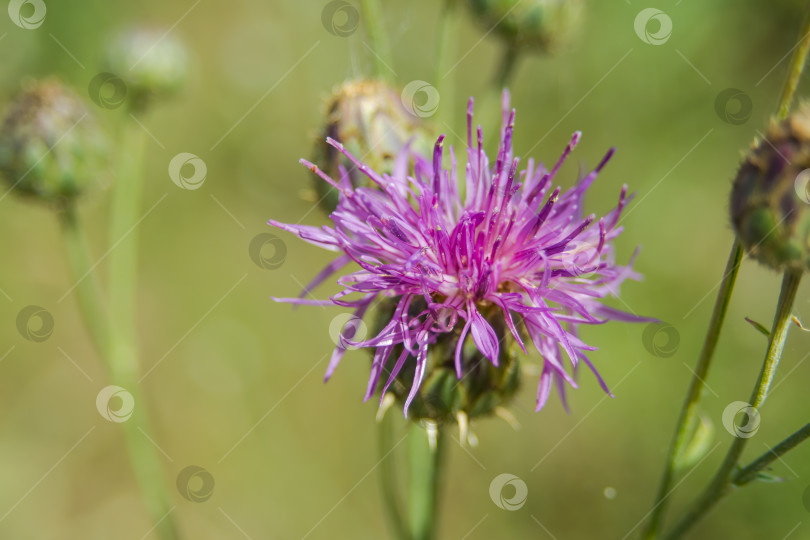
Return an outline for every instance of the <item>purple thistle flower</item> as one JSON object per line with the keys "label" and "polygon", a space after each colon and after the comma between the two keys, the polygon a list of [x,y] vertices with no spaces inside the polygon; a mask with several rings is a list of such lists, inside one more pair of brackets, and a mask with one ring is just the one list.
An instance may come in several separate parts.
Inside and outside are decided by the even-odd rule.
{"label": "purple thistle flower", "polygon": [[[537,411],[543,407],[555,382],[565,404],[564,385],[578,386],[566,367],[585,363],[594,373],[605,392],[611,393],[585,353],[597,349],[578,339],[580,324],[600,324],[610,320],[649,321],[603,305],[600,299],[617,292],[622,280],[641,278],[629,266],[615,265],[612,242],[620,233],[619,217],[628,200],[626,185],[622,188],[617,207],[602,218],[582,215],[583,196],[615,150],[611,149],[597,167],[569,190],[551,189],[554,177],[581,137],[577,131],[557,162],[550,170],[530,159],[525,169],[520,170],[512,149],[515,110],[509,111],[509,94],[503,92],[504,121],[497,158],[492,168],[483,150],[482,128],[473,129],[473,99],[469,100],[467,115],[467,162],[465,168],[465,195],[459,193],[456,156],[450,146],[450,168],[442,168],[444,135],[437,140],[431,162],[406,147],[397,158],[392,174],[379,174],[367,167],[335,140],[327,140],[374,183],[375,187],[353,187],[344,168],[339,179],[332,179],[307,160],[300,161],[340,192],[339,204],[330,217],[334,227],[283,224],[271,219],[269,224],[298,235],[303,240],[340,254],[294,299],[273,299],[300,304],[331,304],[353,308],[360,319],[376,299],[393,299],[392,317],[374,338],[353,342],[353,329],[348,330],[334,351],[325,376],[330,378],[348,346],[370,348],[374,353],[365,400],[373,395],[386,371],[383,396],[407,362],[414,362],[412,384],[404,405],[406,414],[425,376],[430,348],[449,334],[453,340],[455,376],[463,378],[463,347],[468,334],[481,354],[497,367],[502,343],[489,321],[495,309],[524,354],[529,340],[544,360],[537,393]],[[310,290],[353,261],[361,268],[336,280],[344,290],[324,301],[303,299]]]}

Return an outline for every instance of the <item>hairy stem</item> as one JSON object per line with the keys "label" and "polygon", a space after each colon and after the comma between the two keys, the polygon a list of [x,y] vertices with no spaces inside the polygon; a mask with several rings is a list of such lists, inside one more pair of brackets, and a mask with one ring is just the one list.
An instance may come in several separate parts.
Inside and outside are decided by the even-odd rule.
{"label": "hairy stem", "polygon": [[412,536],[413,540],[431,540],[436,538],[438,497],[440,489],[444,440],[441,427],[438,428],[438,434],[435,448],[430,447],[424,431],[418,424],[412,423],[409,438],[410,470],[410,497],[409,518]]}
{"label": "hairy stem", "polygon": [[743,255],[742,245],[735,240],[730,254],[711,317],[707,333],[676,428],[669,450],[665,467],[650,519],[642,537],[648,539],[656,538],[662,523],[679,458],[689,442],[690,429],[698,413],[698,406],[728,308]]}
{"label": "hairy stem", "polygon": [[369,37],[371,43],[370,47],[374,56],[376,69],[375,75],[380,78],[386,79],[390,79],[393,62],[390,46],[384,26],[383,21],[382,12],[379,0],[362,0],[361,3],[366,27]]}
{"label": "hairy stem", "polygon": [[[776,312],[773,323],[767,351],[764,362],[750,399],[751,414],[758,415],[759,410],[765,401],[779,363],[792,319],[791,313],[802,275],[801,271],[787,270],[784,275]],[[736,436],[713,480],[705,491],[697,500],[667,538],[673,540],[681,537],[704,517],[732,488],[732,474],[749,439],[749,436]]]}
{"label": "hairy stem", "polygon": [[395,537],[400,540],[411,540],[402,512],[396,484],[396,468],[394,458],[386,457],[392,446],[393,415],[386,415],[378,421],[378,450],[380,458],[380,472],[382,496],[387,518]]}
{"label": "hairy stem", "polygon": [[749,465],[738,471],[731,482],[736,486],[743,486],[755,479],[759,473],[770,465],[774,461],[810,437],[810,422],[754,461]]}

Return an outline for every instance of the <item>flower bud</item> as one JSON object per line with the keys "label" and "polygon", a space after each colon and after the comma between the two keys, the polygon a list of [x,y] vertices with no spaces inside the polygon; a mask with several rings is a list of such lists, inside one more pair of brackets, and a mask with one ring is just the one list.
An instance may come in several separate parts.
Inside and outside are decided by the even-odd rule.
{"label": "flower bud", "polygon": [[[487,318],[501,344],[497,367],[479,351],[469,336],[463,346],[462,361],[462,378],[457,377],[454,358],[459,335],[464,322],[460,320],[455,332],[442,334],[438,342],[430,347],[424,380],[408,410],[408,418],[414,421],[428,420],[440,423],[457,421],[460,412],[470,419],[488,416],[494,413],[496,408],[508,405],[520,386],[521,373],[518,355],[523,353],[504,323],[503,317],[497,308],[493,308],[491,316]],[[407,361],[389,388],[401,405],[405,403],[413,383],[415,364]],[[378,318],[382,323],[377,332],[390,320],[397,302],[389,301],[382,304]],[[411,310],[416,314],[424,309],[426,303],[414,301]],[[401,345],[392,352],[392,358],[398,358],[403,350]]]}
{"label": "flower bud", "polygon": [[554,52],[568,43],[580,24],[583,9],[581,0],[469,0],[469,6],[474,16],[485,29],[494,29],[495,33],[512,45],[522,48],[533,49],[543,52]]}
{"label": "flower bud", "polygon": [[810,267],[810,186],[810,121],[810,105],[804,103],[799,110],[780,123],[772,122],[765,139],[754,143],[740,167],[733,183],[730,205],[732,222],[738,237],[748,253],[760,262],[775,269],[782,271],[789,269],[802,270]]}
{"label": "flower bud", "polygon": [[[371,169],[381,173],[391,173],[396,157],[409,141],[414,150],[428,156],[433,142],[421,119],[406,108],[398,92],[382,81],[370,79],[346,82],[336,89],[327,104],[327,120],[322,132],[318,137],[313,162],[334,179],[341,179],[340,166],[345,167],[354,186],[368,185],[370,181],[343,154],[325,141],[327,137],[337,140],[351,153],[366,163]],[[323,209],[329,213],[337,207],[338,195],[336,190],[316,177],[314,184]]]}
{"label": "flower bud", "polygon": [[12,187],[24,193],[49,201],[71,199],[78,195],[97,179],[106,162],[104,140],[98,126],[84,105],[73,92],[56,80],[35,81],[24,89],[12,102],[0,130],[0,176]]}
{"label": "flower bud", "polygon": [[188,74],[188,54],[186,48],[173,34],[155,29],[136,28],[120,34],[113,39],[104,63],[104,68],[122,78],[126,85],[127,97],[133,110],[142,110],[155,98],[162,98],[176,94],[185,84]]}

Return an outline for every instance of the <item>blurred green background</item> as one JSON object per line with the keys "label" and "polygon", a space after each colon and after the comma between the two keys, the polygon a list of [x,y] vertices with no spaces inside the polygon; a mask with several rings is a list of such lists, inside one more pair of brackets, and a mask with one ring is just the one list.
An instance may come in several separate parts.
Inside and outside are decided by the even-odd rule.
{"label": "blurred green background", "polygon": [[[184,538],[387,538],[379,496],[374,403],[362,403],[369,361],[361,350],[348,354],[329,385],[321,381],[333,345],[327,329],[340,310],[275,304],[269,296],[293,296],[332,256],[283,233],[288,255],[282,268],[266,271],[250,261],[247,245],[269,220],[323,224],[326,218],[303,195],[311,180],[297,158],[310,155],[329,91],[340,81],[368,73],[372,63],[363,29],[344,39],[326,32],[320,17],[325,2],[202,1],[117,3],[87,0],[47,3],[47,17],[41,28],[25,31],[0,14],[0,92],[4,104],[26,78],[57,75],[85,97],[110,35],[138,23],[169,28],[194,51],[193,78],[183,95],[139,119],[157,141],[149,144],[144,211],[168,194],[140,225],[139,333],[144,371],[156,366],[142,384],[155,420],[149,436],[164,452],[165,473]],[[536,377],[529,377],[513,411],[523,427],[517,432],[497,418],[473,424],[480,446],[469,450],[452,443],[441,518],[441,538],[529,537],[567,539],[624,537],[650,509],[668,445],[733,238],[727,216],[727,192],[739,157],[775,109],[788,66],[785,56],[796,43],[805,2],[716,1],[590,2],[577,44],[554,57],[530,56],[520,64],[511,89],[517,113],[516,154],[553,162],[574,130],[583,130],[583,141],[558,179],[565,186],[575,180],[577,163],[594,164],[611,145],[619,151],[593,187],[588,210],[603,213],[613,206],[625,181],[636,194],[617,247],[621,261],[642,245],[636,267],[645,281],[627,283],[615,305],[667,321],[680,333],[677,353],[666,359],[651,355],[642,342],[644,326],[615,323],[583,330],[584,339],[600,349],[591,356],[617,397],[607,400],[590,374],[582,373],[580,390],[570,392],[570,415],[553,399],[541,413],[533,413]],[[103,419],[94,408],[96,395],[109,381],[78,316],[75,294],[58,301],[72,285],[55,216],[44,207],[10,196],[0,201],[0,520],[0,538],[148,539],[150,527],[126,459],[120,427]],[[720,422],[728,403],[748,398],[767,341],[742,319],[747,315],[769,326],[781,278],[747,260],[743,266],[703,403],[721,445],[674,491],[674,513],[705,484],[732,439]],[[803,495],[810,484],[810,445],[788,454],[773,470],[785,483],[753,485],[723,502],[693,534],[697,538],[810,538]],[[759,431],[745,454],[752,459],[808,421],[809,337],[794,329]],[[382,2],[399,84],[433,79],[438,2]],[[499,41],[484,34],[464,10],[459,29],[455,95],[441,95],[441,110],[454,109],[453,132],[462,133],[466,97],[484,95],[499,56]],[[46,307],[55,319],[55,333],[43,344],[23,340],[14,325],[18,311],[31,303]],[[530,490],[525,507],[513,513],[497,508],[488,495],[491,480],[505,471],[521,477]],[[217,481],[213,496],[203,504],[186,501],[174,488],[174,477],[187,465],[204,466]],[[167,165],[181,151],[203,158],[209,171],[203,188],[184,192],[169,181]],[[664,10],[673,20],[672,38],[659,47],[643,43],[632,29],[638,11],[651,6]],[[81,202],[96,259],[105,253],[108,195],[102,190]],[[739,126],[726,123],[715,113],[715,96],[728,87],[742,89],[754,103],[751,118]],[[109,125],[121,111],[102,110],[87,100],[95,115]],[[795,312],[810,319],[810,307],[803,287]],[[391,457],[404,465],[404,444]]]}

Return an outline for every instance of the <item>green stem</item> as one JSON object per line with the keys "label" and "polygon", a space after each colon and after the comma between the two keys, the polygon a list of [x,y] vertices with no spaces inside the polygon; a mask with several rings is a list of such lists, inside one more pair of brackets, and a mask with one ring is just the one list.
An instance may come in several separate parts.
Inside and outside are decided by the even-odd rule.
{"label": "green stem", "polygon": [[110,374],[112,383],[125,389],[133,396],[135,407],[132,416],[121,424],[129,458],[150,519],[156,524],[155,533],[160,540],[175,540],[180,538],[172,516],[169,493],[165,486],[162,466],[155,449],[143,434],[151,431],[145,407],[146,401],[140,393],[137,378],[137,372],[133,370],[129,358],[119,354],[124,348],[116,342],[118,334],[113,331],[98,280],[92,269],[92,260],[74,207],[70,205],[59,214],[64,238],[72,273],[78,283],[76,287],[81,313],[93,341]]}
{"label": "green stem", "polygon": [[114,331],[118,333],[121,342],[133,348],[136,340],[136,287],[138,228],[134,226],[139,218],[143,187],[142,173],[146,143],[146,132],[126,117],[122,123],[119,144],[120,152],[116,166],[117,173],[115,182],[112,188],[109,231],[109,243],[116,246],[110,253],[108,257],[109,289],[110,293],[110,312]]}
{"label": "green stem", "polygon": [[740,470],[733,476],[732,485],[739,487],[745,485],[753,480],[757,477],[758,473],[767,467],[774,461],[810,437],[810,422],[754,461],[751,464]]}
{"label": "green stem", "polygon": [[436,532],[437,525],[436,520],[441,475],[444,441],[441,426],[438,432],[436,448],[430,448],[424,430],[417,423],[411,423],[409,438],[410,472],[410,523],[413,540],[431,540],[437,537]]}
{"label": "green stem", "polygon": [[390,451],[393,441],[392,433],[393,429],[393,419],[389,413],[378,421],[378,450],[380,458],[381,486],[384,506],[389,523],[396,537],[401,540],[411,540],[400,506],[396,485],[396,470],[394,458],[386,457]]}
{"label": "green stem", "polygon": [[[458,14],[457,4],[458,0],[444,0],[439,21],[437,39],[435,84],[440,97],[439,121],[449,126],[453,125],[455,85],[453,77],[449,75],[451,59],[455,58],[459,23],[461,19]],[[440,131],[444,131],[444,127],[440,127]]]}
{"label": "green stem", "polygon": [[742,244],[735,240],[730,254],[711,317],[707,333],[676,428],[675,434],[670,446],[664,472],[655,501],[650,520],[643,534],[643,538],[652,539],[657,537],[666,508],[679,458],[689,442],[690,430],[697,416],[699,403],[713,356],[727,312],[743,254]]}
{"label": "green stem", "polygon": [[[765,401],[779,363],[792,319],[791,313],[802,274],[800,270],[787,270],[784,275],[767,351],[764,362],[750,399],[750,408],[758,412]],[[732,474],[738,465],[739,459],[750,437],[736,437],[733,442],[721,466],[711,483],[667,538],[673,540],[681,537],[714,507],[732,488]]]}
{"label": "green stem", "polygon": [[381,8],[378,0],[362,0],[361,2],[366,26],[371,44],[371,48],[376,62],[376,76],[385,79],[390,79],[392,74],[391,71],[393,63],[390,45],[384,27]]}
{"label": "green stem", "polygon": [[58,213],[69,264],[73,278],[77,280],[76,291],[80,312],[92,340],[100,355],[106,359],[110,349],[108,321],[109,317],[108,311],[103,298],[102,288],[96,274],[90,270],[91,266],[91,255],[84,235],[81,230],[75,208],[71,203]]}
{"label": "green stem", "polygon": [[801,33],[802,38],[800,42],[799,46],[792,56],[788,77],[783,90],[777,114],[777,120],[783,120],[788,116],[793,98],[804,68],[810,48],[810,12],[805,17]]}
{"label": "green stem", "polygon": [[490,126],[489,130],[485,130],[485,134],[490,143],[497,143],[499,137],[495,134],[500,132],[502,121],[502,98],[503,90],[511,84],[520,55],[519,47],[508,43],[503,45],[502,53],[489,89],[486,95],[481,111],[481,116],[484,120],[484,125]]}

